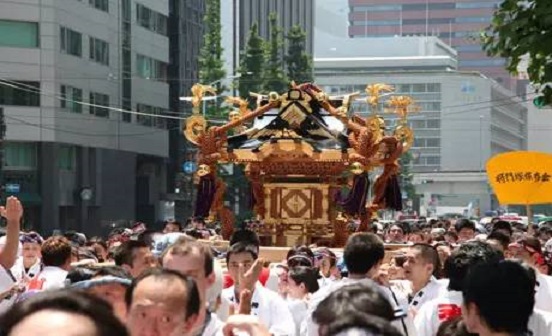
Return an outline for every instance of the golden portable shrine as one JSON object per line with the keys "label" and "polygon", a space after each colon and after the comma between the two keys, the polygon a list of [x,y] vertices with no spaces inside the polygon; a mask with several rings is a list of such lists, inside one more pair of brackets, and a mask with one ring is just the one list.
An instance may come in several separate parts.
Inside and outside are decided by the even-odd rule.
{"label": "golden portable shrine", "polygon": [[[221,222],[223,239],[228,239],[234,228],[234,214],[224,203],[225,182],[217,175],[216,165],[223,163],[243,164],[250,183],[253,211],[263,224],[257,229],[259,236],[264,237],[268,244],[279,246],[293,245],[298,241],[309,244],[321,239],[330,240],[334,246],[343,246],[348,236],[347,222],[353,219],[360,220],[357,231],[368,231],[373,213],[381,209],[402,210],[402,196],[399,184],[399,159],[413,144],[413,133],[407,123],[407,116],[415,107],[410,97],[393,95],[393,87],[383,84],[367,85],[365,101],[373,112],[366,119],[350,113],[352,103],[359,99],[359,92],[337,97],[331,97],[314,84],[309,83],[298,85],[292,82],[289,91],[282,94],[272,92],[267,95],[251,93],[256,102],[256,108],[251,111],[247,100],[237,97],[228,97],[226,102],[237,107],[230,113],[228,123],[209,127],[206,119],[199,112],[206,94],[217,94],[212,87],[197,84],[192,87],[193,114],[186,120],[184,136],[198,147],[197,193],[195,216],[215,218]],[[380,116],[382,95],[390,95],[387,100],[388,109],[399,116],[391,132],[386,131],[385,120]],[[370,186],[369,172],[380,166],[383,170]],[[349,187],[346,193],[341,192],[344,187]],[[373,198],[368,199],[370,187]]]}

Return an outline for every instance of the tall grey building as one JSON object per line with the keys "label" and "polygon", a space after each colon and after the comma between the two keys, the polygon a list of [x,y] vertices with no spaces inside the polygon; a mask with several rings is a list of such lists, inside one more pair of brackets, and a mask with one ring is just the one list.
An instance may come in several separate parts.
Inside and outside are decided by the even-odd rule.
{"label": "tall grey building", "polygon": [[[373,38],[366,42],[372,47],[362,53],[354,43],[343,43],[342,47],[360,56],[353,57],[342,54],[336,57],[315,58],[315,80],[328,94],[337,95],[359,91],[363,93],[367,84],[386,83],[394,86],[396,93],[411,96],[419,107],[419,111],[410,115],[409,122],[415,133],[415,140],[410,151],[414,158],[411,169],[415,174],[414,181],[417,193],[422,196],[422,205],[428,206],[438,202],[440,206],[459,207],[477,203],[482,212],[497,207],[496,199],[492,198],[485,171],[485,164],[490,157],[503,152],[527,149],[527,108],[522,100],[493,80],[477,72],[456,71],[457,64],[456,51],[435,37],[397,37],[393,38]],[[352,106],[359,115],[366,116],[368,112],[366,104],[359,102]],[[392,114],[387,114],[391,126],[396,120]]]}
{"label": "tall grey building", "polygon": [[[179,100],[180,96],[190,96],[191,86],[199,81],[199,58],[201,47],[203,43],[204,29],[205,0],[170,0],[169,29],[170,51],[169,77],[170,95],[170,111],[181,112],[183,116],[192,106]],[[193,160],[194,146],[189,144],[183,137],[181,130],[181,120],[171,120],[169,150],[170,155],[168,177],[167,181],[170,191],[178,191],[175,195],[175,217],[180,220],[192,215],[192,191],[193,185],[191,175],[183,172],[182,166],[185,162]]]}
{"label": "tall grey building", "polygon": [[167,68],[169,61],[169,40],[167,36],[168,0],[92,0],[22,1],[0,0],[0,105],[4,110],[7,126],[4,148],[3,177],[7,192],[18,196],[25,205],[25,224],[50,235],[54,229],[73,229],[91,233],[106,232],[116,220],[139,220],[151,223],[162,218],[166,191],[166,161],[168,157],[168,131],[164,116],[169,107],[169,86],[167,82]]}
{"label": "tall grey building", "polygon": [[315,0],[223,0],[221,3],[221,17],[222,29],[225,66],[228,75],[236,74],[239,64],[240,51],[243,51],[247,43],[250,29],[253,24],[257,23],[259,27],[259,35],[266,39],[269,37],[269,15],[273,12],[277,13],[280,27],[283,27],[284,37],[293,25],[300,25],[307,34],[306,43],[306,50],[308,54],[313,55],[314,45],[314,4]]}

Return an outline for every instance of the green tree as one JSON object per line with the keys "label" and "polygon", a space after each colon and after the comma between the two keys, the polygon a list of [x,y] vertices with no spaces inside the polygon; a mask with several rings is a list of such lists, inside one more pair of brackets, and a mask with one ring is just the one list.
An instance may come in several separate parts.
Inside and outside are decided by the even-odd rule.
{"label": "green tree", "polygon": [[286,38],[288,41],[288,50],[285,59],[287,67],[287,75],[289,79],[294,81],[298,84],[308,82],[313,82],[313,66],[312,57],[306,53],[306,48],[305,44],[306,40],[306,32],[298,25],[294,25],[290,30]]}
{"label": "green tree", "polygon": [[203,43],[200,53],[199,63],[200,67],[200,71],[199,75],[201,84],[207,84],[219,81],[217,85],[218,92],[222,92],[221,81],[226,75],[222,58],[223,49],[221,45],[221,33],[220,10],[220,0],[207,0],[206,5],[206,13],[204,17],[205,27],[205,31]]}
{"label": "green tree", "polygon": [[284,72],[283,55],[283,36],[281,27],[278,26],[278,18],[275,12],[269,14],[269,29],[270,39],[265,44],[265,61],[266,65],[264,73],[263,89],[267,92],[274,91],[281,93],[289,88],[289,83]]}
{"label": "green tree", "polygon": [[239,72],[242,74],[238,81],[238,88],[240,96],[249,99],[252,108],[254,100],[249,97],[249,92],[261,92],[264,72],[264,39],[260,36],[259,36],[257,23],[254,23],[250,29],[249,35],[245,49],[241,54]]}
{"label": "green tree", "polygon": [[413,184],[413,175],[411,171],[411,166],[413,158],[412,154],[409,152],[405,152],[400,158],[401,171],[400,172],[400,181],[402,192],[407,194],[409,200],[414,200],[416,195],[415,188]]}
{"label": "green tree", "polygon": [[529,79],[539,90],[543,95],[543,103],[552,104],[552,0],[529,0],[525,1],[511,0],[504,0],[494,15],[491,25],[482,35],[483,46],[489,56],[498,56],[506,58],[508,71],[513,74],[517,73],[519,63],[526,57],[528,58],[528,66],[527,71]]}

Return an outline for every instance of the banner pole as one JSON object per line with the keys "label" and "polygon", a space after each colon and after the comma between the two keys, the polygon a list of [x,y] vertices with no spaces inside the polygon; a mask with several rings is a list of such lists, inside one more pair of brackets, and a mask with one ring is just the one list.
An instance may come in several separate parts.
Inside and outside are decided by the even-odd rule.
{"label": "banner pole", "polygon": [[533,233],[532,218],[532,211],[531,206],[530,204],[526,204],[526,212],[528,219],[528,226],[527,231],[529,235],[533,235],[534,231]]}

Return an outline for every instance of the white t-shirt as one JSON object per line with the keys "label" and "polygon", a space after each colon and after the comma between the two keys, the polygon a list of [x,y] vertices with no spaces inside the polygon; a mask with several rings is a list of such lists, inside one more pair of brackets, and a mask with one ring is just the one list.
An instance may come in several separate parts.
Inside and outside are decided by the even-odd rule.
{"label": "white t-shirt", "polygon": [[213,336],[222,334],[222,329],[224,325],[224,323],[218,318],[216,314],[212,313],[209,313],[209,322],[203,331],[204,332],[200,335],[203,336]]}
{"label": "white t-shirt", "polygon": [[41,272],[28,284],[28,289],[33,290],[42,290],[59,289],[65,287],[65,282],[68,272],[58,267],[50,266],[45,266]]}
{"label": "white t-shirt", "polygon": [[287,298],[286,302],[295,322],[296,330],[296,335],[304,335],[305,331],[301,332],[301,328],[307,328],[305,323],[308,310],[308,303],[303,300],[291,299]]}
{"label": "white t-shirt", "polygon": [[[461,308],[463,301],[462,293],[458,291],[449,291],[440,297],[425,304],[416,315],[414,322],[415,324],[418,336],[435,336],[441,323],[457,315],[461,315]],[[528,327],[534,336],[552,335],[552,314],[538,309],[535,309],[529,320]]]}
{"label": "white t-shirt", "polygon": [[[3,293],[11,289],[16,283],[12,277],[8,273],[5,268],[0,265],[0,293]],[[16,295],[12,295],[9,299],[1,300],[0,303],[0,314],[6,311],[13,305],[16,300]]]}
{"label": "white t-shirt", "polygon": [[[318,305],[333,292],[345,286],[361,282],[373,285],[375,284],[372,280],[367,278],[361,279],[353,279],[345,278],[341,280],[333,282],[325,287],[321,288],[311,296],[309,303],[309,309],[307,315],[307,319],[306,323],[308,336],[318,336],[319,332],[319,327],[313,320],[312,316]],[[408,304],[408,299],[401,293],[395,292],[386,287],[378,286],[387,297],[393,308],[397,311],[401,311],[407,314]],[[411,318],[407,317],[392,322],[393,325],[405,335],[408,333],[409,336],[415,336],[414,329]],[[406,327],[406,332],[403,331]]]}
{"label": "white t-shirt", "polygon": [[23,257],[18,257],[15,262],[11,270],[13,275],[17,281],[21,281],[27,279],[31,279],[41,272],[41,262],[40,258],[29,268],[26,273],[25,270],[23,261]]}
{"label": "white t-shirt", "polygon": [[536,276],[537,286],[536,284],[535,303],[535,308],[538,309],[549,312],[552,312],[552,277],[538,273],[538,270]]}
{"label": "white t-shirt", "polygon": [[[251,315],[258,316],[261,321],[268,327],[270,333],[276,336],[290,336],[295,335],[296,330],[294,320],[288,307],[285,301],[275,292],[262,286],[260,283],[257,283],[252,296],[251,305]],[[235,290],[234,286],[233,286],[222,291],[222,296],[233,304],[237,304],[234,294]]]}
{"label": "white t-shirt", "polygon": [[409,305],[410,310],[418,311],[424,304],[439,297],[442,293],[446,291],[447,284],[446,286],[443,282],[436,281],[438,280],[432,276],[426,286],[413,295],[412,299]]}
{"label": "white t-shirt", "polygon": [[435,336],[441,323],[448,320],[461,315],[461,307],[463,299],[462,292],[456,291],[446,291],[437,298],[425,303],[416,313],[414,319],[414,324],[418,336]]}

